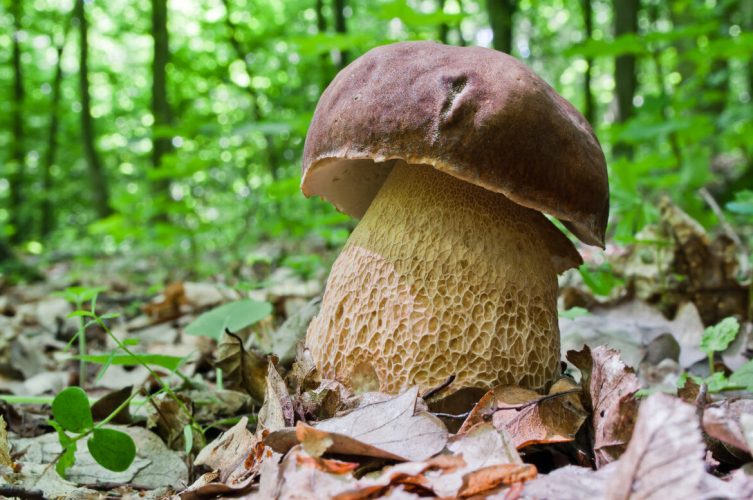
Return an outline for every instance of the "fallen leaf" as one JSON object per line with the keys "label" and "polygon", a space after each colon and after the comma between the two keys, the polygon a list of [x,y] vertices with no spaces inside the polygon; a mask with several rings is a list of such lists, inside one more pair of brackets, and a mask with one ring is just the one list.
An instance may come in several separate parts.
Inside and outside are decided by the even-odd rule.
{"label": "fallen leaf", "polygon": [[246,349],[241,338],[233,334],[224,333],[215,353],[215,366],[222,369],[225,388],[244,391],[258,402],[264,402],[268,359],[252,351]]}
{"label": "fallen leaf", "polygon": [[663,334],[670,333],[677,341],[680,347],[679,362],[684,367],[688,367],[705,358],[705,354],[698,348],[704,327],[697,309],[692,303],[688,302],[681,305],[672,321],[666,319],[657,308],[639,300],[633,300],[616,306],[607,307],[603,306],[594,308],[589,316],[584,316],[573,319],[560,318],[561,344],[563,356],[571,350],[578,350],[587,345],[604,345],[620,351],[622,359],[628,366],[637,367],[647,354],[652,341]]}
{"label": "fallen leaf", "polygon": [[299,465],[314,467],[318,468],[324,472],[335,474],[346,474],[351,472],[358,468],[360,464],[356,462],[347,462],[338,460],[319,458],[302,454],[296,456]]}
{"label": "fallen leaf", "polygon": [[224,483],[233,471],[237,470],[243,463],[253,448],[257,441],[253,433],[248,430],[248,417],[243,417],[235,425],[202,449],[194,461],[195,465],[204,465],[219,472],[219,480]]}
{"label": "fallen leaf", "polygon": [[419,388],[414,387],[387,401],[363,407],[341,417],[336,417],[319,423],[316,428],[334,435],[342,435],[382,450],[387,454],[384,458],[394,458],[400,460],[423,460],[441,451],[447,441],[447,430],[440,420],[427,412],[416,413],[416,404]]}
{"label": "fallen leaf", "polygon": [[644,498],[662,499],[673,498],[698,498],[698,493],[705,474],[703,459],[704,449],[695,408],[677,398],[659,393],[649,397],[642,403],[630,444],[616,466],[609,483],[608,498],[613,499]]}
{"label": "fallen leaf", "polygon": [[182,282],[177,282],[167,285],[161,295],[155,301],[143,306],[143,310],[151,319],[153,323],[166,322],[181,316],[181,306],[187,303],[185,295],[184,287]]}
{"label": "fallen leaf", "polygon": [[317,458],[322,456],[334,443],[333,439],[329,433],[316,429],[299,421],[296,426],[296,437],[306,452],[313,457]]}
{"label": "fallen leaf", "polygon": [[569,351],[566,358],[581,370],[584,401],[584,407],[592,412],[591,420],[594,455],[597,469],[618,458],[624,451],[632,433],[638,406],[634,393],[640,389],[640,384],[632,369],[626,366],[620,358],[619,352],[602,346],[597,347],[592,351],[587,345],[582,351]]}
{"label": "fallen leaf", "polygon": [[588,416],[579,399],[580,387],[564,377],[553,385],[548,396],[543,396],[533,391],[515,386],[500,386],[488,392],[478,403],[460,429],[460,433],[490,416],[496,429],[504,429],[510,436],[518,449],[535,444],[546,444],[573,441],[575,434]]}
{"label": "fallen leaf", "polygon": [[532,499],[580,500],[587,499],[597,499],[606,497],[606,485],[613,472],[612,464],[597,471],[587,468],[570,465],[557,469],[546,475],[540,475],[535,479],[525,483],[521,498]]}
{"label": "fallen leaf", "polygon": [[537,474],[535,466],[528,464],[501,464],[486,467],[466,474],[463,479],[463,484],[457,494],[458,496],[463,498],[477,495],[495,488],[501,485],[511,485],[517,483],[522,483],[535,478]]}
{"label": "fallen leaf", "polygon": [[751,450],[746,438],[745,433],[741,420],[744,415],[753,415],[753,400],[726,400],[708,406],[704,409],[703,416],[703,430],[712,437],[746,452],[750,454]]}
{"label": "fallen leaf", "polygon": [[[147,414],[147,428],[152,429],[164,440],[171,449],[182,451],[185,447],[184,427],[191,425],[191,418],[172,396],[163,393],[149,399],[150,404],[144,406]],[[190,408],[191,402],[184,394],[176,394],[186,408]],[[200,445],[201,437],[195,429],[193,439],[194,446]]]}
{"label": "fallen leaf", "polygon": [[161,487],[182,488],[188,478],[188,468],[178,453],[167,448],[161,439],[152,432],[140,427],[111,426],[112,428],[129,434],[136,444],[137,457],[126,471],[115,472],[104,469],[96,462],[89,452],[87,446],[78,446],[75,464],[68,469],[67,481],[62,480],[51,465],[57,459],[62,451],[57,433],[50,433],[34,438],[11,440],[15,450],[27,450],[19,462],[22,468],[22,474],[19,486],[29,489],[42,489],[48,497],[76,498],[71,492],[74,484],[127,483],[140,485],[151,489]]}
{"label": "fallen leaf", "polygon": [[[112,414],[112,412],[121,406],[131,395],[134,386],[128,386],[119,390],[110,392],[99,399],[91,406],[91,410],[94,421],[100,421]],[[125,405],[111,421],[112,423],[126,425],[131,424],[130,405]]]}
{"label": "fallen leaf", "polygon": [[266,430],[270,432],[277,431],[292,426],[295,420],[293,402],[288,392],[287,387],[277,371],[273,363],[268,363],[266,381],[266,385],[264,403],[259,412],[257,428],[257,437],[261,437],[261,432]]}
{"label": "fallen leaf", "polygon": [[[440,420],[427,412],[416,412],[418,388],[414,387],[397,396],[392,397],[384,401],[363,406],[345,415],[320,422],[314,427],[316,439],[323,440],[326,435],[332,442],[326,451],[334,453],[365,456],[403,461],[423,460],[434,455],[443,449],[447,440],[447,430]],[[265,442],[279,452],[287,452],[286,446],[291,445],[290,433],[295,433],[299,441],[313,431],[308,430],[309,425],[298,423],[300,431],[289,429],[270,434]]]}
{"label": "fallen leaf", "polygon": [[10,455],[7,427],[4,418],[0,415],[0,466],[6,467],[12,470],[14,466],[13,460]]}

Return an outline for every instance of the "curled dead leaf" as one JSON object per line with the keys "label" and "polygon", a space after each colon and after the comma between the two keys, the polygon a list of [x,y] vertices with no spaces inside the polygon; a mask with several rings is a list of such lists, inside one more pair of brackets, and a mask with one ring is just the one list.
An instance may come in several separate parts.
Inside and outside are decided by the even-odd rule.
{"label": "curled dead leaf", "polygon": [[623,453],[631,436],[637,412],[638,402],[633,394],[640,389],[640,384],[632,368],[627,367],[620,358],[619,352],[600,345],[592,350],[586,345],[581,351],[569,351],[566,358],[580,370],[582,375],[583,397],[584,407],[593,413],[591,421],[594,453],[597,469],[615,460]]}
{"label": "curled dead leaf", "polygon": [[246,349],[241,338],[227,331],[223,336],[217,348],[215,356],[215,366],[222,369],[225,387],[245,392],[260,403],[264,401],[268,360],[264,357],[252,351]]}

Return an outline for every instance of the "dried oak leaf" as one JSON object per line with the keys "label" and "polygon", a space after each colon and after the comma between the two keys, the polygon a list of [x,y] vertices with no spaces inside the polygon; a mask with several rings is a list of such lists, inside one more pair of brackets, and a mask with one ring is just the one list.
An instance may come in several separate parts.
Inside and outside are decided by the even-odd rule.
{"label": "dried oak leaf", "polygon": [[248,419],[244,416],[237,424],[204,448],[196,458],[195,464],[209,467],[214,470],[203,475],[188,488],[181,493],[182,500],[189,500],[212,497],[225,494],[237,495],[248,491],[266,463],[271,462],[276,464],[280,457],[267,447],[247,429]]}
{"label": "dried oak leaf", "polygon": [[569,351],[566,358],[580,370],[582,375],[583,397],[584,407],[593,413],[591,419],[594,455],[597,469],[615,460],[624,452],[633,430],[638,407],[638,402],[634,396],[635,392],[640,389],[640,383],[632,368],[626,366],[620,358],[619,352],[600,345],[592,350],[585,345],[582,351]]}
{"label": "dried oak leaf", "polygon": [[427,412],[416,412],[418,388],[414,387],[397,396],[392,397],[384,401],[363,406],[345,415],[326,420],[313,427],[299,422],[297,429],[285,429],[272,433],[265,439],[266,443],[278,452],[286,452],[292,442],[290,434],[295,434],[298,442],[308,439],[307,445],[310,449],[322,445],[324,439],[333,441],[325,447],[327,452],[389,459],[402,461],[423,460],[434,455],[443,449],[447,441],[448,432],[443,423],[437,418]]}
{"label": "dried oak leaf", "polygon": [[512,439],[515,447],[519,449],[534,444],[547,444],[573,441],[575,434],[588,416],[579,399],[580,387],[569,379],[563,377],[553,385],[546,397],[533,391],[515,386],[499,386],[484,395],[461,427],[460,433],[484,420],[485,416],[491,415],[494,426],[498,429],[504,429]]}
{"label": "dried oak leaf", "polygon": [[703,416],[703,430],[712,437],[727,444],[749,453],[751,450],[745,436],[745,432],[741,421],[742,415],[753,415],[753,400],[724,400],[724,401],[707,406],[704,411]]}
{"label": "dried oak leaf", "polygon": [[153,323],[157,323],[169,321],[177,318],[181,316],[181,306],[188,303],[185,292],[184,285],[182,282],[175,282],[166,286],[163,292],[160,300],[147,304],[143,306],[143,311],[151,318]]}
{"label": "dried oak leaf", "polygon": [[725,481],[705,472],[704,458],[704,448],[694,406],[686,403],[679,399],[665,394],[654,394],[642,403],[631,441],[624,454],[617,460],[596,471],[586,468],[571,466],[565,467],[526,483],[522,494],[522,498],[555,498],[559,500],[578,500],[584,498],[604,498],[610,500],[645,499],[656,500],[695,498],[750,498],[753,493],[753,480],[736,473]]}
{"label": "dried oak leaf", "polygon": [[695,408],[677,398],[663,394],[655,394],[645,400],[641,406],[638,419],[628,448],[620,459],[610,480],[608,496],[613,499],[644,498],[666,499],[671,498],[697,498],[705,473],[703,460],[704,449]]}
{"label": "dried oak leaf", "polygon": [[266,383],[264,403],[259,412],[257,430],[257,438],[263,430],[271,432],[280,430],[293,425],[295,418],[293,402],[288,392],[287,386],[277,371],[273,363],[269,363],[267,369]]}
{"label": "dried oak leaf", "polygon": [[268,359],[252,351],[246,349],[241,338],[233,334],[225,333],[217,348],[215,356],[215,366],[222,369],[226,389],[233,389],[245,392],[258,402],[264,401]]}

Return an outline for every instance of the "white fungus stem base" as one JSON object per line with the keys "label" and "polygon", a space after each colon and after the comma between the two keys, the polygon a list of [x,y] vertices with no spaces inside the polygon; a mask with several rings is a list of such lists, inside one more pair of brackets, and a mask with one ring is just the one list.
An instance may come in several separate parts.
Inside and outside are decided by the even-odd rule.
{"label": "white fungus stem base", "polygon": [[414,383],[424,388],[435,387],[454,374],[453,390],[468,387],[488,388],[501,384],[515,384],[534,389],[543,389],[559,374],[560,346],[557,311],[557,272],[549,250],[568,241],[542,214],[514,203],[503,196],[459,180],[425,165],[396,165],[332,267],[319,315],[309,325],[306,342],[322,375],[348,383],[353,369],[364,362],[371,365],[379,378],[381,391],[395,392]]}

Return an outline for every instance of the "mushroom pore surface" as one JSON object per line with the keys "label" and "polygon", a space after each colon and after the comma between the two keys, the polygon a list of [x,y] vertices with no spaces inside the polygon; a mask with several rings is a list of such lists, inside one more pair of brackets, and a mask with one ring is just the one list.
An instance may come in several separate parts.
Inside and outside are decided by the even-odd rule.
{"label": "mushroom pore surface", "polygon": [[323,376],[348,382],[353,369],[361,363],[370,363],[380,380],[380,389],[392,393],[414,383],[424,388],[435,387],[454,374],[453,390],[468,387],[488,388],[500,384],[515,384],[534,389],[545,388],[559,372],[560,344],[557,317],[557,273],[547,250],[553,238],[566,238],[540,213],[516,204],[501,195],[464,182],[428,166],[397,163],[332,267],[320,312],[308,328],[306,344]]}

